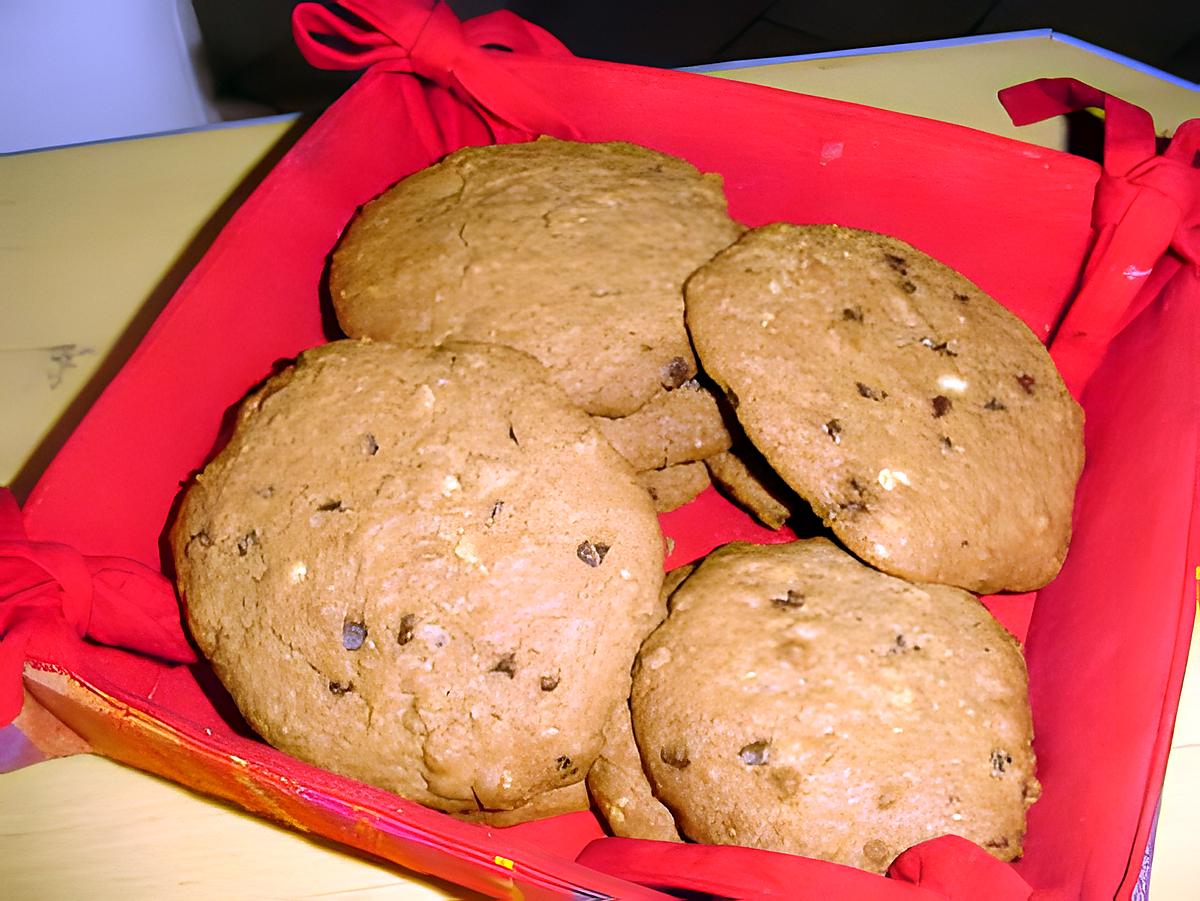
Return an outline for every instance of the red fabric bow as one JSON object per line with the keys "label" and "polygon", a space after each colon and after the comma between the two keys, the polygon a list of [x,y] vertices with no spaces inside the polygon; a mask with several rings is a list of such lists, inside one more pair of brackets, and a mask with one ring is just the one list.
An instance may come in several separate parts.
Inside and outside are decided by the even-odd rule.
{"label": "red fabric bow", "polygon": [[1032,890],[1010,865],[995,858],[969,840],[950,834],[920,843],[899,855],[889,868],[887,883],[867,872],[832,863],[750,848],[657,842],[616,838],[597,839],[585,847],[576,860],[582,864],[643,885],[662,885],[731,897],[839,898],[848,901],[1010,901],[1052,901],[1054,894]]}
{"label": "red fabric bow", "polygon": [[1200,267],[1200,170],[1195,167],[1200,148],[1200,119],[1183,123],[1163,155],[1156,155],[1154,124],[1148,112],[1071,78],[1038,79],[999,91],[999,99],[1017,126],[1093,106],[1105,110],[1104,169],[1097,188],[1093,219],[1097,237],[1086,266],[1081,288],[1056,333],[1051,351],[1067,385],[1078,399],[1113,338],[1158,295],[1160,286],[1149,278],[1169,248],[1192,267]]}
{"label": "red fabric bow", "polygon": [[531,133],[578,138],[576,131],[562,115],[543,101],[540,92],[504,67],[502,58],[509,53],[546,56],[571,56],[568,49],[547,32],[503,9],[461,23],[448,5],[437,0],[344,0],[338,5],[361,21],[360,25],[315,2],[298,3],[293,12],[293,34],[300,51],[311,65],[326,69],[359,70],[415,74],[443,86],[474,105],[485,117]]}
{"label": "red fabric bow", "polygon": [[62,660],[85,636],[98,642],[180,663],[192,663],[196,658],[182,631],[178,605],[171,584],[159,573],[127,558],[83,555],[71,547],[59,543],[31,541],[27,538],[18,505],[9,490],[0,489],[0,727],[9,724],[19,713],[23,703],[22,672],[27,653],[34,650],[38,656]]}

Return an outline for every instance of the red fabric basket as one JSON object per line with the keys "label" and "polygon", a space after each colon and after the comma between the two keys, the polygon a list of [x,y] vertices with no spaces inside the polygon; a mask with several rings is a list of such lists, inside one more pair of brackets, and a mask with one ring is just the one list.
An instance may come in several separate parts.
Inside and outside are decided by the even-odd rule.
{"label": "red fabric basket", "polygon": [[[517,896],[641,897],[667,886],[740,896],[937,899],[1127,898],[1137,887],[1165,766],[1193,619],[1192,574],[1200,546],[1197,494],[1200,435],[1200,121],[1185,123],[1161,156],[1146,113],[1066,79],[1045,80],[1012,88],[1001,97],[1019,122],[1095,105],[1107,110],[1106,165],[933,121],[701,76],[575,59],[553,37],[504,11],[459,24],[447,7],[420,0],[344,0],[341,13],[310,2],[295,11],[296,40],[317,66],[368,70],[286,155],[233,218],[40,480],[22,512],[0,492],[0,723],[19,710],[22,665],[29,690],[102,752],[257,812],[486,893]],[[249,736],[224,694],[184,640],[162,540],[182,482],[211,456],[231,407],[278,362],[324,340],[322,286],[327,256],[356,207],[395,181],[464,145],[528,140],[542,133],[588,141],[629,140],[680,156],[724,176],[732,213],[749,226],[779,220],[837,223],[894,234],[961,270],[1043,336],[1086,413],[1087,464],[1079,486],[1072,549],[1060,577],[1035,595],[988,597],[984,601],[1026,644],[1043,797],[1031,810],[1024,859],[1002,865],[967,841],[946,836],[909,849],[883,878],[841,866],[763,851],[606,838],[589,812],[500,831],[467,824],[293,760]],[[777,540],[711,492],[663,519],[677,566],[730,539]]]}

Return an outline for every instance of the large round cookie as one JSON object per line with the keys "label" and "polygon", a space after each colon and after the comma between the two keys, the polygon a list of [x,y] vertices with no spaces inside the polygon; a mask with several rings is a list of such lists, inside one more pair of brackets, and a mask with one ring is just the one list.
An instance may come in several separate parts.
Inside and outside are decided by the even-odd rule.
{"label": "large round cookie", "polygon": [[657,621],[664,546],[653,505],[629,468],[529,356],[501,347],[466,344],[426,350],[343,340],[308,352],[244,403],[230,442],[189,488],[171,536],[179,582],[193,636],[249,722],[272,744],[305,760],[449,812],[529,810],[545,815],[544,792],[577,807],[585,794],[561,790],[585,778],[612,709],[626,700],[635,649]]}
{"label": "large round cookie", "polygon": [[945,832],[965,836],[1005,861],[1020,855],[1027,807],[1038,796],[1024,661],[1015,642],[972,595],[946,586],[911,584],[870,569],[822,538],[771,546],[728,545],[709,556],[672,596],[671,613],[640,650],[632,692],[633,728],[656,795],[672,810],[683,834],[696,841],[787,851],[882,872],[900,850]]}
{"label": "large round cookie", "polygon": [[329,281],[339,323],[349,336],[434,344],[453,338],[499,343],[528,352],[545,364],[574,401],[592,414],[626,416],[665,388],[674,388],[695,374],[695,362],[683,322],[682,284],[689,274],[736,238],[743,230],[728,217],[720,175],[702,174],[685,161],[626,143],[587,144],[544,139],[530,143],[466,148],[405,179],[361,210],[333,255]]}
{"label": "large round cookie", "polygon": [[728,392],[747,435],[787,483],[805,498],[853,552],[882,570],[908,578],[952,584],[980,592],[1031,590],[1057,575],[1069,542],[1074,489],[1083,461],[1082,412],[1067,391],[1044,347],[1024,324],[961,275],[896,239],[842,227],[778,225],[755,229],[693,276],[686,287],[688,324],[705,370]]}

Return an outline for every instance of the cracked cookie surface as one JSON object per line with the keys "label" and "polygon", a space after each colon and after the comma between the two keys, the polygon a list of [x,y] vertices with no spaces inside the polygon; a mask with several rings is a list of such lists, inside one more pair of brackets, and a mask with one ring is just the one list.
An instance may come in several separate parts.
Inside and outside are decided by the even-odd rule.
{"label": "cracked cookie surface", "polygon": [[775,225],[755,229],[699,270],[686,285],[688,325],[705,370],[726,392],[746,435],[772,466],[853,552],[879,569],[908,578],[957,585],[977,592],[1024,591],[1041,587],[1058,573],[1068,546],[1075,486],[1083,464],[1082,411],[1070,396],[1044,347],[1022,322],[961,275],[897,239],[844,227]]}
{"label": "cracked cookie surface", "polygon": [[188,489],[170,539],[191,632],[250,724],[271,744],[309,762],[446,811],[508,822],[577,808],[587,798],[580,784],[599,749],[610,712],[626,698],[636,648],[658,619],[664,544],[653,505],[629,468],[530,357],[503,347],[461,344],[433,350],[343,340],[307,352],[243,403],[231,440]]}
{"label": "cracked cookie surface", "polygon": [[635,666],[631,704],[634,733],[655,794],[673,812],[682,834],[695,841],[794,852],[882,873],[898,853],[925,839],[948,833],[965,836],[1004,861],[1020,856],[1027,808],[1038,796],[1024,660],[1015,641],[971,594],[947,586],[909,583],[870,569],[823,538],[769,546],[729,544],[708,556],[671,596],[671,615],[644,643]]}
{"label": "cracked cookie surface", "polygon": [[332,256],[330,291],[339,323],[348,335],[431,345],[454,339],[497,343],[523,350],[543,362],[572,400],[590,413],[612,417],[629,415],[663,389],[673,389],[694,376],[696,365],[683,322],[682,283],[692,271],[738,237],[743,229],[729,218],[720,176],[702,173],[682,160],[627,143],[587,144],[544,139],[528,143],[466,148],[406,178],[361,209]]}

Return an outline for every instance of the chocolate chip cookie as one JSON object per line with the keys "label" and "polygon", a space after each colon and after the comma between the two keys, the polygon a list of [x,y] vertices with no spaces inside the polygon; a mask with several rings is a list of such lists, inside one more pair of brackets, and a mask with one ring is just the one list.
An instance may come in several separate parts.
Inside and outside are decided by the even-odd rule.
{"label": "chocolate chip cookie", "polygon": [[770,546],[728,545],[712,553],[672,596],[670,617],[643,644],[633,676],[632,717],[636,739],[656,796],[672,811],[683,835],[697,841],[786,851],[882,872],[899,852],[925,839],[948,833],[965,836],[1004,861],[1020,856],[1027,808],[1038,796],[1025,665],[1016,642],[971,594],[947,586],[909,583],[870,569],[823,538]]}
{"label": "chocolate chip cookie", "polygon": [[599,750],[610,712],[626,699],[636,648],[660,617],[663,547],[655,509],[632,470],[529,356],[501,346],[464,344],[425,349],[342,340],[307,352],[243,403],[230,442],[189,486],[170,538],[190,631],[251,725],[269,742],[296,757],[444,811],[505,819],[508,810],[543,815],[580,806],[580,784]]}
{"label": "chocolate chip cookie", "polygon": [[528,352],[546,365],[572,400],[590,413],[613,417],[631,414],[663,389],[674,389],[695,375],[695,361],[684,326],[681,286],[689,274],[738,237],[743,229],[729,218],[720,176],[701,173],[683,160],[627,143],[578,143],[546,139],[528,143],[460,149],[436,165],[409,176],[360,210],[332,256],[330,291],[339,323],[348,335],[435,345],[453,339],[498,343]]}
{"label": "chocolate chip cookie", "polygon": [[712,484],[704,462],[694,461],[671,465],[661,469],[644,471],[638,474],[638,481],[649,493],[659,513],[669,512],[688,503]]}
{"label": "chocolate chip cookie", "polygon": [[597,428],[638,471],[659,469],[681,463],[704,459],[729,448],[731,437],[716,398],[695,380],[690,380],[674,390],[661,392],[632,414],[619,418],[594,417]]}
{"label": "chocolate chip cookie", "polygon": [[[598,809],[615,836],[677,842],[681,840],[671,812],[653,795],[633,734],[628,702],[615,707],[605,730],[604,745],[587,776],[587,788]],[[665,617],[669,598],[694,569],[694,565],[688,564],[674,569],[667,574],[663,584],[661,614]]]}
{"label": "chocolate chip cookie", "polygon": [[753,230],[689,279],[686,290],[688,323],[704,369],[726,391],[747,436],[784,480],[804,498],[853,552],[879,569],[908,578],[952,584],[980,592],[1032,590],[1056,576],[1067,551],[1075,486],[1083,463],[1082,412],[1067,391],[1045,348],[1022,322],[961,275],[897,239],[847,228],[777,224]]}

